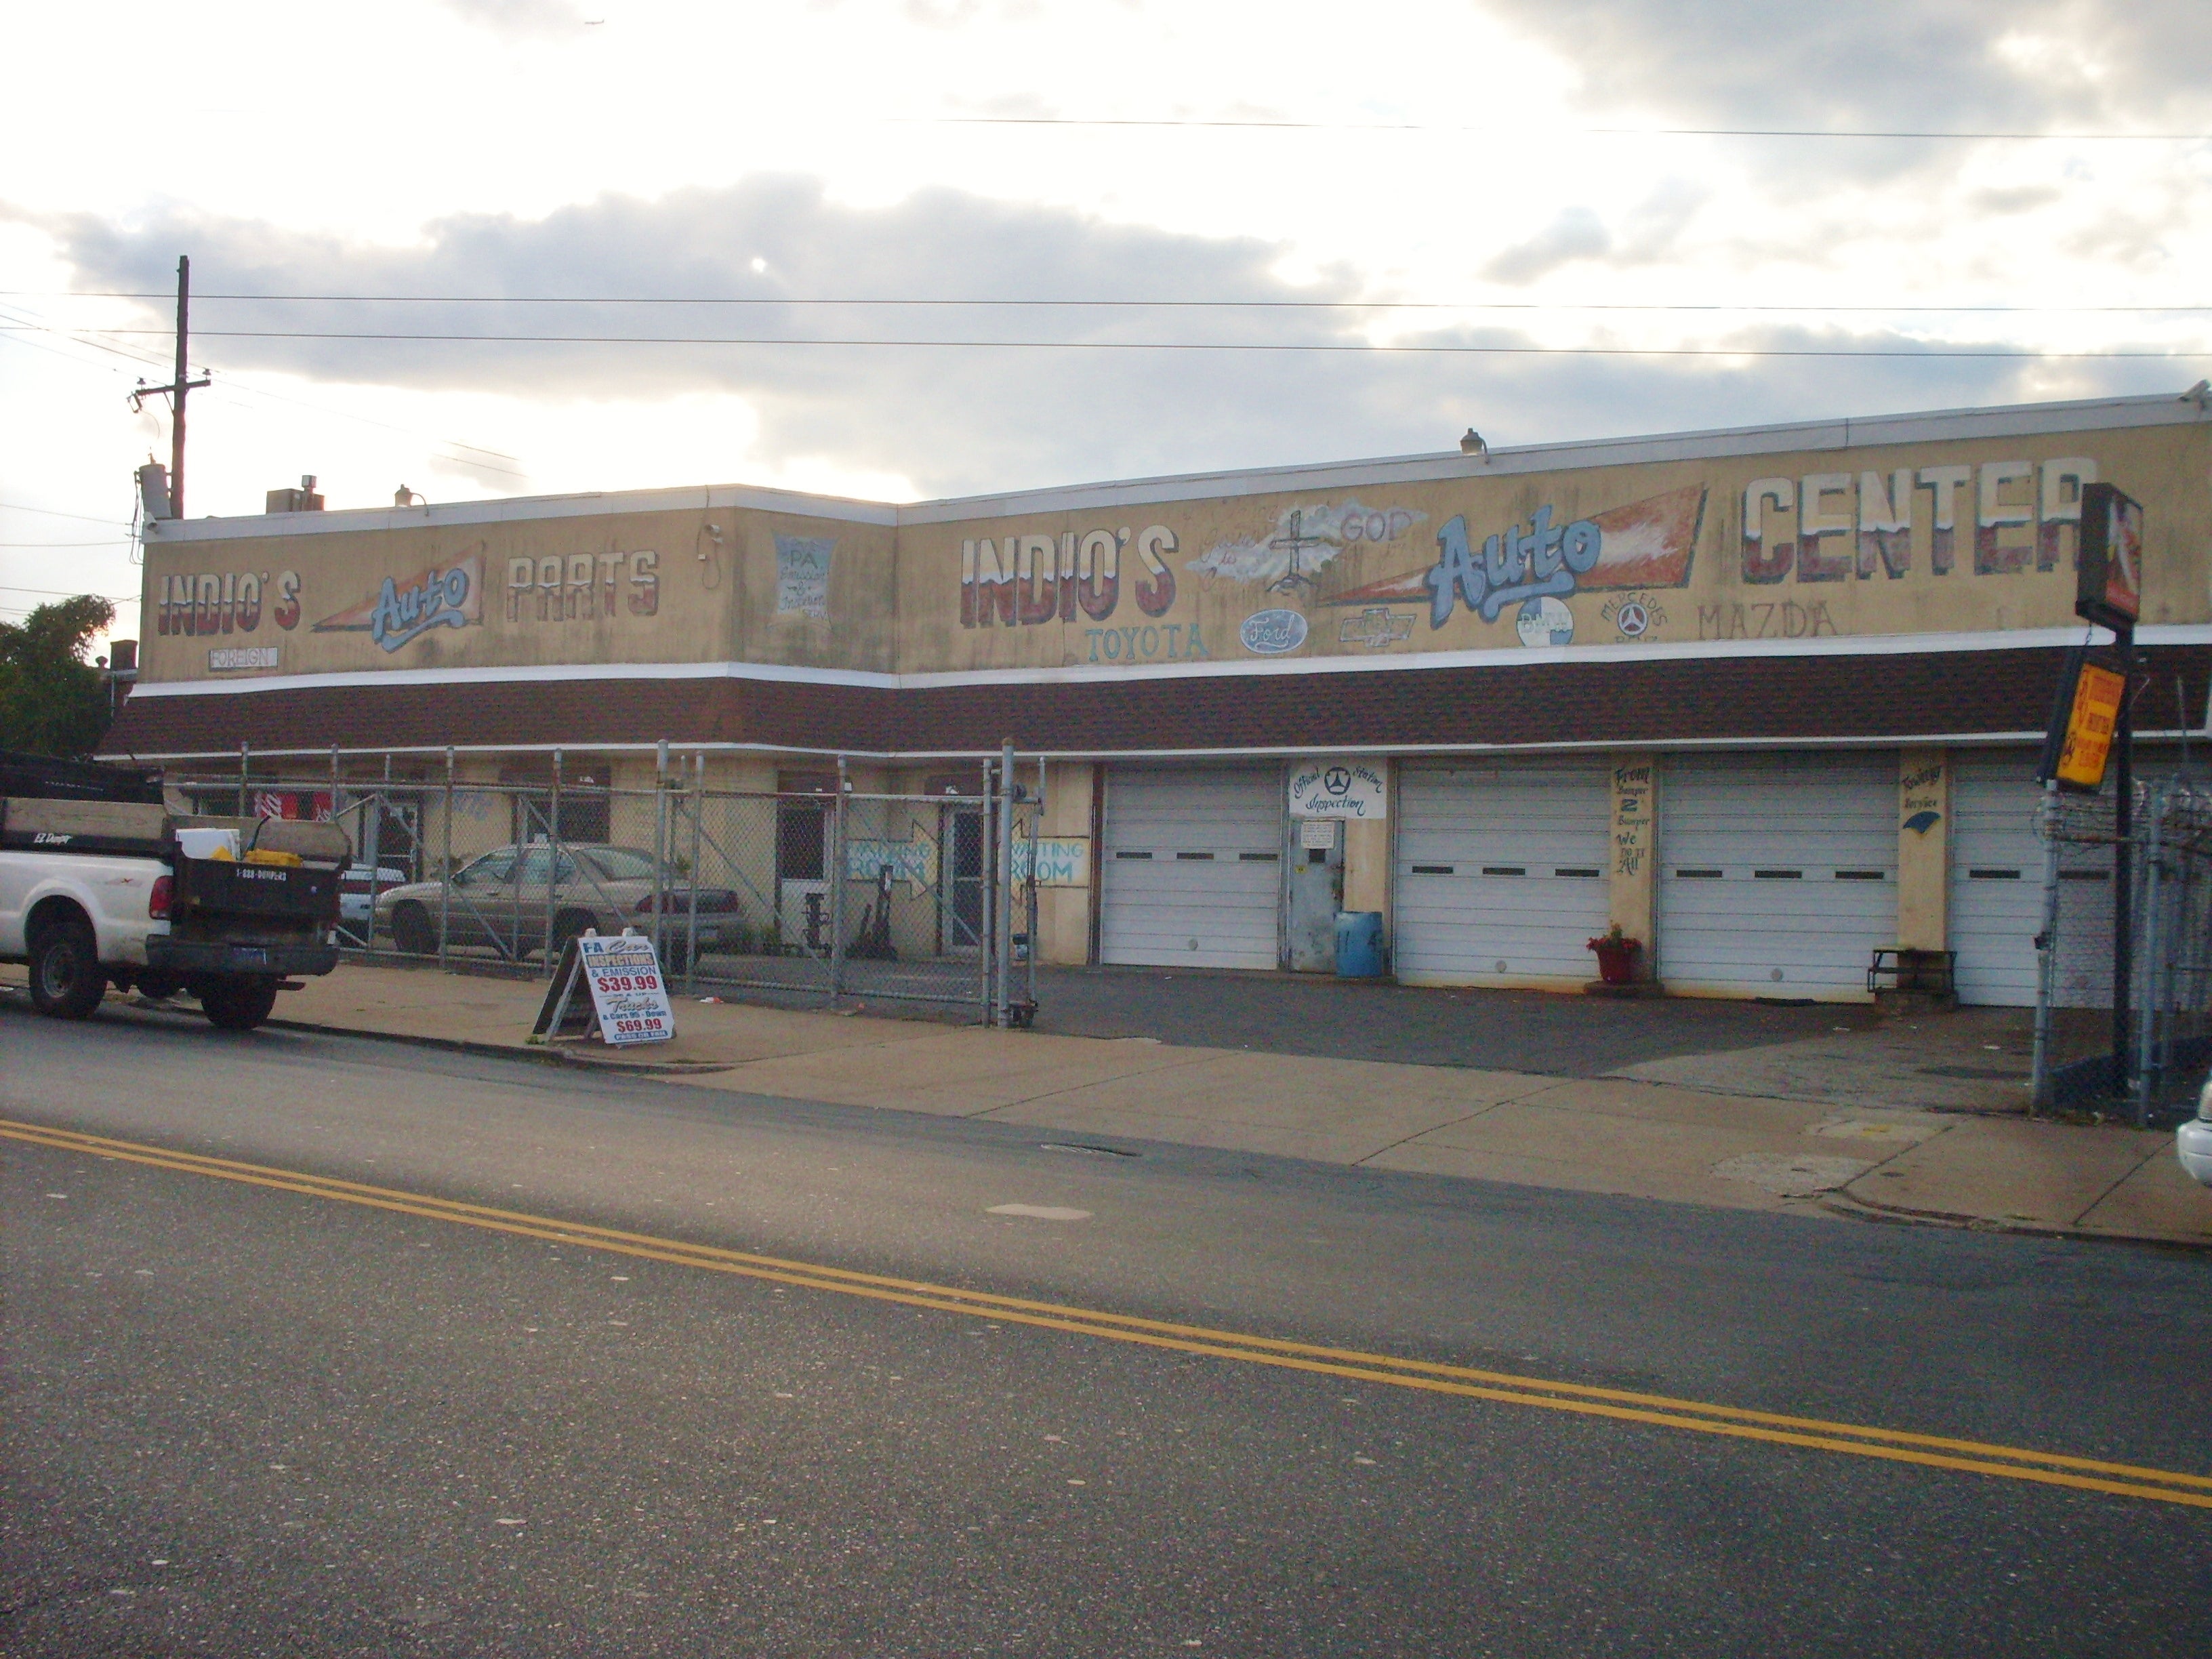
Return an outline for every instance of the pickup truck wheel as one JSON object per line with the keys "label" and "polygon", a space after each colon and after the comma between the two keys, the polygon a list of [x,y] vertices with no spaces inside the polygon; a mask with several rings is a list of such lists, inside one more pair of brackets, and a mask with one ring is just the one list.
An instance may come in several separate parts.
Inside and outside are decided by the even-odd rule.
{"label": "pickup truck wheel", "polygon": [[402,953],[422,956],[434,953],[436,948],[435,933],[426,909],[422,904],[410,901],[397,906],[392,912],[389,926],[394,947]]}
{"label": "pickup truck wheel", "polygon": [[203,1011],[210,1022],[221,1030],[242,1031],[253,1030],[264,1021],[273,1009],[277,993],[277,981],[273,978],[247,975],[228,975],[204,982],[199,993]]}
{"label": "pickup truck wheel", "polygon": [[41,1015],[64,1019],[85,1019],[100,1005],[106,988],[106,977],[98,960],[96,939],[90,927],[80,917],[71,917],[43,927],[33,942],[29,966],[30,989],[33,1006]]}

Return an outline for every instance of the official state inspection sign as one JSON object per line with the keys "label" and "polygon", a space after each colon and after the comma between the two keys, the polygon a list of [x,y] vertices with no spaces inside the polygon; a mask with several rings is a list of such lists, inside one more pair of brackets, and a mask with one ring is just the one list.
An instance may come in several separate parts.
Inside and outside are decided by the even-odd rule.
{"label": "official state inspection sign", "polygon": [[588,935],[577,940],[579,964],[588,983],[603,1039],[611,1047],[672,1040],[675,1033],[672,1010],[651,938],[627,933],[611,937]]}
{"label": "official state inspection sign", "polygon": [[2080,668],[2056,770],[2057,780],[2063,788],[2096,793],[2102,787],[2126,683],[2123,674],[2086,661]]}

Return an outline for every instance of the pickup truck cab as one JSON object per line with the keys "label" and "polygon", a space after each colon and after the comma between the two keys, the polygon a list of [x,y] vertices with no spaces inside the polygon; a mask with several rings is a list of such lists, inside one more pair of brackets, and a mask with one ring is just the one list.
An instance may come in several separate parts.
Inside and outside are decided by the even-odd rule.
{"label": "pickup truck cab", "polygon": [[0,755],[0,958],[28,963],[33,1006],[51,1018],[85,1018],[99,1006],[109,985],[161,998],[188,991],[216,1026],[246,1030],[267,1019],[283,983],[291,975],[326,974],[334,968],[340,879],[351,852],[343,831],[326,824],[173,816],[161,801],[158,778],[116,769]]}

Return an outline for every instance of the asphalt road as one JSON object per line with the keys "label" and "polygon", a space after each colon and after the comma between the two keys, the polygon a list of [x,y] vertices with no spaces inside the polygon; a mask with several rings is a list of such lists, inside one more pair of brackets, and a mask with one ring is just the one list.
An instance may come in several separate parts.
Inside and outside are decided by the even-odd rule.
{"label": "asphalt road", "polygon": [[229,1037],[189,1019],[125,1013],[62,1028],[0,1004],[0,1652],[23,1655],[1887,1654],[2201,1655],[2212,1650],[2212,1486],[1895,1438],[1897,1431],[2212,1476],[2204,1400],[2212,1314],[2202,1257],[1678,1207],[1130,1144],[1127,1156],[1042,1146],[1034,1130],[765,1100],[297,1033]]}

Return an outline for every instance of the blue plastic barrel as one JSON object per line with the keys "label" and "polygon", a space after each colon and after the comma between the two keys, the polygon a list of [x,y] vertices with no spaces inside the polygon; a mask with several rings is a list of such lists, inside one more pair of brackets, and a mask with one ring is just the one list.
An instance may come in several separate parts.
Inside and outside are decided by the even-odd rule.
{"label": "blue plastic barrel", "polygon": [[1336,973],[1339,977],[1364,978],[1382,976],[1386,971],[1382,940],[1382,915],[1378,912],[1340,912],[1336,918]]}

